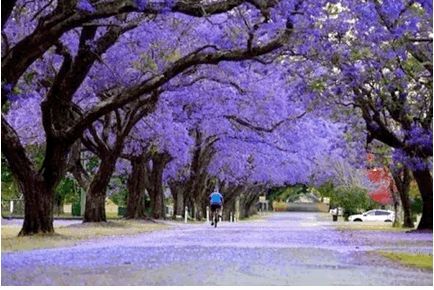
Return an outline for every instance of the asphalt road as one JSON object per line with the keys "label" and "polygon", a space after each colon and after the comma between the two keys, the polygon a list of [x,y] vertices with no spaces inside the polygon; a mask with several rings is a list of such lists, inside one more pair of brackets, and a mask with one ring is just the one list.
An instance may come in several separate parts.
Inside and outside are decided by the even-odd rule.
{"label": "asphalt road", "polygon": [[410,234],[400,232],[352,231],[338,231],[330,221],[315,213],[304,213],[288,212],[273,214],[262,220],[234,223],[221,223],[217,229],[207,224],[175,224],[167,230],[131,236],[113,237],[87,241],[73,247],[37,250],[2,254],[2,285],[433,285],[433,272],[405,267],[372,253],[373,250],[406,251],[432,253],[432,233]]}

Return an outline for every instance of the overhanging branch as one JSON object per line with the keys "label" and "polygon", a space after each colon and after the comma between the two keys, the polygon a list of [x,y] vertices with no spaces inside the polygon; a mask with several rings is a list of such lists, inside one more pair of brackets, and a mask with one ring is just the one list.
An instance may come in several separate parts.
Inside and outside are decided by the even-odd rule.
{"label": "overhanging branch", "polygon": [[257,125],[256,125],[249,121],[241,118],[234,115],[225,115],[224,117],[230,121],[235,122],[238,124],[248,128],[255,131],[262,132],[271,133],[286,122],[290,121],[294,121],[298,119],[300,119],[308,112],[306,111],[296,116],[291,116],[282,120],[281,120],[274,124],[269,127],[264,127]]}
{"label": "overhanging branch", "polygon": [[143,95],[146,95],[159,88],[175,77],[193,66],[204,64],[216,64],[222,61],[239,61],[251,59],[257,56],[269,53],[283,46],[287,42],[292,30],[285,30],[271,41],[261,46],[254,46],[251,50],[243,49],[238,49],[230,51],[215,51],[207,52],[202,48],[198,49],[192,53],[186,55],[169,66],[160,74],[149,79],[134,87],[128,88],[104,101],[103,101],[87,112],[66,134],[66,138],[72,140],[76,138],[95,120],[111,111],[139,98]]}

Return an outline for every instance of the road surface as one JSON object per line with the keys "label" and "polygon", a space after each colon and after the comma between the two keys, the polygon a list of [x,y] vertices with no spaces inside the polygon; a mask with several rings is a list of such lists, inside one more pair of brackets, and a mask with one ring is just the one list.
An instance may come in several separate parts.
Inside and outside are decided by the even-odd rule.
{"label": "road surface", "polygon": [[130,236],[102,238],[83,242],[73,247],[37,250],[2,254],[2,285],[433,285],[432,271],[407,268],[372,253],[373,250],[406,251],[432,253],[432,233],[411,234],[399,232],[351,231],[338,231],[332,223],[318,213],[305,213],[288,212],[273,214],[262,220],[234,223],[221,223],[217,229],[207,224],[175,224],[167,230]]}

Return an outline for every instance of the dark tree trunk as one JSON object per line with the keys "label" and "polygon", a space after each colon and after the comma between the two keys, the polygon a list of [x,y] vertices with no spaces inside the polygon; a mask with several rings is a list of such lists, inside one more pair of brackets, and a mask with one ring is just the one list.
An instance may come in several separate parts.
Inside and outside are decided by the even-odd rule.
{"label": "dark tree trunk", "polygon": [[404,214],[403,223],[403,227],[414,228],[414,224],[413,222],[411,209],[411,205],[409,197],[408,190],[405,192],[400,192],[401,201]]}
{"label": "dark tree trunk", "polygon": [[230,186],[228,187],[223,187],[221,191],[224,197],[224,213],[223,213],[225,220],[229,220],[230,219],[230,215],[231,213],[235,215],[235,203],[236,197],[240,196],[246,188],[243,186],[238,186],[234,187]]}
{"label": "dark tree trunk", "polygon": [[50,233],[54,232],[53,223],[53,213],[54,189],[63,176],[69,146],[51,138],[47,138],[47,143],[44,162],[42,167],[38,173],[34,170],[33,163],[29,160],[16,132],[2,116],[2,152],[5,156],[21,191],[23,194],[25,203],[24,208],[25,209],[23,227],[18,235],[30,235],[38,233]]}
{"label": "dark tree trunk", "polygon": [[154,219],[158,219],[165,218],[164,192],[163,189],[163,177],[164,169],[168,162],[172,159],[170,155],[166,153],[157,153],[152,156],[152,168],[149,180],[150,180],[150,185],[148,190],[151,202],[151,214]]}
{"label": "dark tree trunk", "polygon": [[106,192],[111,177],[114,171],[117,157],[110,155],[105,158],[101,160],[101,163],[96,174],[90,183],[88,191],[86,195],[86,201],[85,212],[83,222],[106,222],[105,204]]}
{"label": "dark tree trunk", "polygon": [[257,212],[256,207],[256,203],[260,194],[261,190],[261,188],[256,187],[254,188],[250,188],[248,192],[248,193],[243,194],[243,198],[240,202],[241,211],[242,215],[241,216],[245,218],[249,217],[250,215],[258,213]]}
{"label": "dark tree trunk", "polygon": [[195,139],[195,148],[190,169],[190,175],[186,190],[185,192],[189,194],[189,197],[193,200],[192,205],[192,215],[195,219],[200,220],[205,217],[206,211],[206,206],[209,204],[208,197],[211,192],[209,188],[214,185],[207,172],[208,165],[209,165],[215,152],[212,146],[217,139],[214,139],[210,137],[204,138],[202,133],[196,128],[192,133]]}
{"label": "dark tree trunk", "polygon": [[25,185],[21,182],[21,189],[24,195],[24,203],[25,208],[24,213],[24,222],[21,230],[18,236],[24,236],[42,233],[54,233],[53,222],[53,199],[54,195],[53,191],[47,188],[42,180],[38,181],[33,180],[33,182],[26,182]]}
{"label": "dark tree trunk", "polygon": [[185,207],[189,208],[188,209],[188,213],[191,217],[193,212],[194,206],[194,205],[192,197],[189,195],[184,194],[184,208],[182,214],[183,217],[185,217]]}
{"label": "dark tree trunk", "polygon": [[204,217],[202,210],[202,205],[200,201],[201,200],[195,199],[194,206],[194,211],[195,209],[194,215],[195,219],[199,221]]}
{"label": "dark tree trunk", "polygon": [[171,185],[170,187],[173,200],[173,213],[172,218],[175,219],[177,214],[179,211],[177,204],[179,203],[179,199],[177,198],[180,198],[179,194],[175,192],[173,192],[173,188]]}
{"label": "dark tree trunk", "polygon": [[[411,180],[410,170],[406,167],[403,168],[399,168],[395,170],[391,170],[392,174],[394,180],[399,193],[399,198],[403,213],[403,217],[402,224],[403,227],[414,228],[414,224],[412,218],[411,209],[411,205],[409,197],[409,192]],[[399,213],[395,209],[395,214]]]}
{"label": "dark tree trunk", "polygon": [[163,192],[162,186],[163,185],[159,186],[154,185],[152,190],[149,195],[150,195],[150,200],[151,214],[152,218],[157,219],[165,218],[165,213],[163,210],[164,205],[163,201],[163,197],[164,193]]}
{"label": "dark tree trunk", "polygon": [[421,194],[423,203],[423,210],[421,219],[417,228],[419,230],[433,230],[433,187],[432,178],[431,174],[429,170],[422,170],[420,171],[413,171],[413,175],[418,185],[419,190]]}
{"label": "dark tree trunk", "polygon": [[247,202],[246,201],[245,196],[241,196],[240,201],[240,217],[243,218],[247,218],[249,215],[249,211],[247,206]]}
{"label": "dark tree trunk", "polygon": [[54,208],[54,214],[59,215],[63,214],[64,213],[63,209],[64,203],[63,198],[60,196],[56,195],[55,197]]}
{"label": "dark tree trunk", "polygon": [[179,190],[178,192],[177,190],[174,194],[172,190],[174,201],[174,209],[173,216],[175,219],[177,215],[182,215],[184,210],[184,204],[183,200],[184,200],[183,196],[183,192]]}
{"label": "dark tree trunk", "polygon": [[254,203],[255,199],[251,197],[246,201],[245,206],[245,217],[248,217],[256,213],[257,212],[255,207],[253,206],[255,205]]}
{"label": "dark tree trunk", "polygon": [[394,206],[395,218],[393,222],[393,227],[401,227],[403,220],[402,213],[403,215],[402,205],[400,196],[399,192],[393,191],[392,192],[392,197]]}
{"label": "dark tree trunk", "polygon": [[173,214],[173,219],[175,219],[177,215],[183,215],[184,209],[184,200],[185,182],[175,181],[170,181],[169,184],[173,199],[174,203]]}
{"label": "dark tree trunk", "polygon": [[145,217],[145,202],[144,204],[146,186],[145,179],[146,170],[145,169],[146,163],[145,165],[146,160],[143,156],[141,159],[140,157],[131,159],[132,171],[130,176],[128,180],[128,190],[129,192],[127,202],[127,206],[126,219],[139,219]]}
{"label": "dark tree trunk", "polygon": [[403,170],[400,168],[393,170],[393,168],[389,168],[391,172],[393,179],[394,182],[391,181],[389,185],[389,189],[392,195],[393,202],[394,206],[395,218],[393,222],[393,227],[401,227],[403,222],[403,214],[402,203],[400,195],[400,193],[403,189],[404,186],[403,179],[401,176]]}
{"label": "dark tree trunk", "polygon": [[105,208],[105,191],[99,191],[95,192],[90,190],[87,194],[86,199],[85,212],[83,221],[84,223],[89,222],[105,222],[107,221],[106,217]]}

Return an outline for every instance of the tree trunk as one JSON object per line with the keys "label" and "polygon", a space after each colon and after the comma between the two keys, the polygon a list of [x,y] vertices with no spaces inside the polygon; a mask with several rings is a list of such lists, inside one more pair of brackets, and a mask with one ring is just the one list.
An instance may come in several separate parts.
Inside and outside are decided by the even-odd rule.
{"label": "tree trunk", "polygon": [[242,195],[245,190],[245,186],[229,186],[225,187],[222,187],[222,193],[224,196],[224,216],[226,220],[230,220],[230,215],[231,213],[235,214],[235,209],[236,211],[235,205],[235,201],[238,196]]}
{"label": "tree trunk", "polygon": [[417,171],[413,171],[413,175],[418,185],[419,190],[421,194],[423,203],[423,210],[421,219],[417,228],[417,230],[433,230],[433,188],[432,177],[430,172],[427,168],[426,170]]}
{"label": "tree trunk", "polygon": [[32,162],[28,157],[23,146],[20,141],[17,133],[2,116],[1,129],[2,136],[1,141],[2,152],[5,156],[15,179],[24,197],[24,219],[23,226],[19,234],[20,236],[42,233],[53,233],[53,212],[54,190],[63,176],[68,152],[70,146],[52,138],[47,138],[47,142],[44,162],[42,167],[37,174]]}
{"label": "tree trunk", "polygon": [[251,199],[250,193],[244,193],[240,195],[240,210],[241,218],[245,218],[249,217],[250,213]]}
{"label": "tree trunk", "polygon": [[248,192],[248,193],[243,194],[244,198],[241,207],[243,212],[243,217],[247,218],[249,216],[257,213],[256,204],[257,201],[261,191],[261,190],[260,186],[256,188],[250,188]]}
{"label": "tree trunk", "polygon": [[143,158],[135,158],[131,159],[132,171],[130,176],[128,180],[128,191],[129,191],[127,203],[126,219],[139,219],[145,217],[145,205],[144,203],[146,186],[145,182],[145,178],[146,170],[145,172],[146,160]]}
{"label": "tree trunk", "polygon": [[166,218],[165,217],[164,193],[163,188],[163,177],[164,169],[168,162],[170,162],[172,159],[170,155],[166,153],[156,153],[152,158],[152,168],[149,180],[150,180],[149,193],[151,201],[151,214],[154,219]]}
{"label": "tree trunk", "polygon": [[24,215],[24,220],[22,228],[18,236],[24,236],[42,233],[54,233],[53,222],[53,199],[54,195],[53,190],[47,189],[47,188],[42,180],[22,183],[20,186],[23,193],[25,206]]}
{"label": "tree trunk", "polygon": [[195,211],[194,215],[195,219],[199,221],[202,220],[202,219],[204,215],[202,211],[202,204],[200,200],[195,199],[194,206]]}
{"label": "tree trunk", "polygon": [[[391,170],[392,174],[394,180],[399,193],[399,200],[403,214],[403,217],[401,221],[403,227],[414,228],[414,224],[412,219],[411,210],[411,205],[409,197],[409,192],[411,180],[410,170],[406,167],[403,168],[398,168],[394,170]],[[396,216],[399,214],[400,217],[402,212],[399,212],[395,209]]]}
{"label": "tree trunk", "polygon": [[403,213],[404,217],[403,218],[403,227],[414,228],[414,225],[412,217],[411,209],[411,205],[409,197],[408,190],[405,192],[400,192],[401,201],[402,205]]}
{"label": "tree trunk", "polygon": [[86,200],[85,213],[83,221],[84,223],[89,222],[105,222],[107,221],[106,217],[105,208],[105,191],[100,190],[102,191],[90,191],[87,193]]}
{"label": "tree trunk", "polygon": [[63,199],[61,196],[55,195],[54,210],[54,214],[59,215],[63,214],[64,212],[63,208],[64,204]]}
{"label": "tree trunk", "polygon": [[115,168],[116,158],[110,155],[102,160],[97,172],[89,186],[88,191],[86,195],[86,200],[85,213],[83,222],[106,222],[105,204],[106,192],[111,177],[113,173]]}
{"label": "tree trunk", "polygon": [[185,207],[189,208],[188,209],[188,214],[190,214],[192,216],[194,206],[193,201],[190,195],[188,195],[184,194],[184,208],[182,214],[182,215],[185,219]]}
{"label": "tree trunk", "polygon": [[393,222],[393,227],[401,227],[403,222],[403,212],[401,200],[399,192],[395,191],[392,190],[392,197],[394,205],[395,216],[395,220]]}
{"label": "tree trunk", "polygon": [[158,187],[159,186],[154,186],[157,188],[153,188],[149,195],[150,195],[150,200],[151,214],[152,218],[157,219],[163,218],[165,217],[165,213],[162,209],[164,205],[163,202],[163,193],[162,186]]}
{"label": "tree trunk", "polygon": [[184,205],[183,200],[184,200],[183,196],[183,192],[180,190],[176,191],[178,192],[172,192],[174,200],[174,205],[173,218],[176,218],[177,215],[182,215],[184,210]]}
{"label": "tree trunk", "polygon": [[255,199],[257,198],[250,198],[247,202],[245,206],[246,206],[246,210],[245,208],[246,213],[246,217],[248,217],[257,213],[257,211],[255,205]]}
{"label": "tree trunk", "polygon": [[173,211],[173,219],[176,219],[176,216],[183,215],[184,207],[184,200],[185,182],[177,181],[170,181],[169,184],[173,199],[174,206]]}

